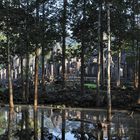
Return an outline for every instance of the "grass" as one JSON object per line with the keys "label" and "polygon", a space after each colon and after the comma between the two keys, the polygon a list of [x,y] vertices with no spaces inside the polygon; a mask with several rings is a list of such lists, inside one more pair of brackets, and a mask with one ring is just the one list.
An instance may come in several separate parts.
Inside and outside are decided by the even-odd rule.
{"label": "grass", "polygon": [[93,84],[89,83],[85,83],[87,84],[84,84],[84,86],[90,89],[96,89],[97,87],[97,85],[92,83]]}

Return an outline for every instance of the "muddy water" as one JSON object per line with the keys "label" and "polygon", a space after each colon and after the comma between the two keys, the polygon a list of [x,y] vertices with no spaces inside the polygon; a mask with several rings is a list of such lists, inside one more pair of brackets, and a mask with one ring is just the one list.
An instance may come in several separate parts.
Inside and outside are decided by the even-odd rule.
{"label": "muddy water", "polygon": [[107,140],[109,136],[111,139],[118,140],[140,140],[140,114],[126,111],[122,111],[114,110],[112,114],[112,120],[109,124],[106,120],[106,110],[96,109],[72,109],[74,108],[68,109],[60,109],[43,107],[39,107],[36,112],[31,106],[16,106],[14,110],[11,110],[7,107],[0,109],[0,140],[95,140]]}

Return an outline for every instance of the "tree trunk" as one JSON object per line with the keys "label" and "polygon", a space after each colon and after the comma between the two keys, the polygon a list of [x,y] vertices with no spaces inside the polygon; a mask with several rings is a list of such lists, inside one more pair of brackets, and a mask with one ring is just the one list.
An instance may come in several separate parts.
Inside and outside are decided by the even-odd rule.
{"label": "tree trunk", "polygon": [[62,28],[63,31],[62,36],[62,76],[63,84],[64,86],[65,80],[65,75],[66,77],[65,72],[65,63],[66,55],[65,57],[66,45],[66,20],[67,6],[67,0],[63,0],[63,21],[62,26],[63,30]]}
{"label": "tree trunk", "polygon": [[45,57],[44,53],[45,49],[44,50],[45,45],[44,47],[45,43],[44,45],[45,37],[44,39],[45,35],[45,4],[43,1],[43,12],[42,10],[43,15],[43,19],[42,23],[43,21],[42,30],[42,94],[44,94],[46,89],[45,84],[45,69],[44,64],[45,66],[44,57]]}
{"label": "tree trunk", "polygon": [[140,46],[139,49],[139,68],[138,72],[139,70],[138,77],[138,95],[139,93],[138,100],[138,104],[140,104]]}
{"label": "tree trunk", "polygon": [[111,93],[110,78],[110,71],[111,59],[111,55],[110,51],[112,50],[110,50],[111,44],[111,37],[110,22],[110,4],[108,1],[107,8],[107,20],[108,34],[108,46],[107,50],[108,54],[107,63],[107,102],[108,106],[107,111],[108,112],[107,115],[107,120],[110,121],[111,121]]}
{"label": "tree trunk", "polygon": [[99,13],[100,11],[99,15],[100,13],[99,19],[100,23],[99,27],[100,25],[100,57],[101,55],[100,62],[101,67],[100,65],[101,71],[101,84],[100,82],[101,86],[104,86],[104,58],[103,45],[103,28],[102,30],[103,26],[102,15],[103,17],[102,12],[102,1],[100,1],[100,9]]}
{"label": "tree trunk", "polygon": [[[135,43],[135,39],[133,34],[132,43],[132,49],[134,58],[133,61],[134,59],[133,68],[133,77],[134,87],[136,88],[137,87],[136,82],[136,56]],[[132,24],[132,29],[134,34],[135,30],[135,0],[133,0],[132,3],[132,17],[133,19]]]}
{"label": "tree trunk", "polygon": [[21,62],[20,60],[21,64],[21,78],[22,90],[22,94],[23,102],[25,102],[25,87],[24,80],[24,76],[23,63],[23,58],[21,54]]}
{"label": "tree trunk", "polygon": [[[38,72],[39,58],[39,54],[38,41],[36,42],[35,57],[35,80],[34,78],[35,82],[34,80],[35,85],[33,86],[35,86],[34,97],[34,107],[36,108],[38,104]],[[39,6],[37,0],[36,1],[36,8],[37,6],[36,11],[36,26],[38,30],[39,22]]]}
{"label": "tree trunk", "polygon": [[120,87],[120,71],[121,59],[121,50],[119,48],[118,53],[118,60],[117,73],[117,87]]}
{"label": "tree trunk", "polygon": [[35,86],[34,97],[34,106],[37,107],[38,103],[38,70],[39,56],[39,48],[36,48],[36,52],[34,53],[36,53],[35,60],[35,82],[34,80],[35,85],[33,86]]}
{"label": "tree trunk", "polygon": [[[8,83],[9,97],[9,104],[10,108],[14,108],[13,97],[13,90],[12,82],[12,78],[11,74],[12,76],[11,71],[11,58],[9,57],[11,57],[10,53],[10,49],[9,38],[8,32],[7,33],[6,35],[7,37],[7,62],[8,76]],[[7,31],[10,30],[9,29],[9,25],[10,26],[8,21],[9,15],[9,10],[8,5],[6,5],[7,13]]]}
{"label": "tree trunk", "polygon": [[[25,93],[26,103],[30,102],[29,101],[29,54],[30,53],[26,52],[26,81],[25,79],[26,83],[25,88]],[[27,51],[28,51],[28,50],[27,49]]]}
{"label": "tree trunk", "polygon": [[[138,51],[138,47],[135,39],[134,41],[134,46],[133,44],[134,49],[133,47],[134,55],[134,87],[137,88],[138,88],[138,62],[137,64],[138,60],[137,62],[138,58],[137,59],[138,55],[137,53]],[[134,47],[137,46],[136,48]]]}
{"label": "tree trunk", "polygon": [[[9,105],[11,108],[14,108],[14,103],[13,103],[13,86],[12,86],[12,76],[11,76],[11,61],[10,61],[10,48],[9,48],[9,45],[7,46],[7,56],[8,56],[8,89],[9,89]],[[10,40],[7,38],[7,40]],[[8,41],[7,41],[8,42]],[[9,43],[8,43],[9,44]]]}
{"label": "tree trunk", "polygon": [[97,59],[98,63],[98,67],[97,78],[97,100],[96,105],[99,106],[100,104],[100,83],[101,69],[101,43],[102,45],[101,40],[101,13],[102,5],[100,1],[99,6],[99,11],[98,26],[98,44],[99,42],[98,49],[98,61]]}
{"label": "tree trunk", "polygon": [[138,65],[139,61],[139,43],[137,39],[136,44],[136,54],[135,67],[136,72],[135,73],[135,86],[138,90],[138,75],[139,65],[138,67],[139,63]]}
{"label": "tree trunk", "polygon": [[127,65],[127,61],[124,65],[124,71],[125,71],[124,73],[125,83],[128,79],[128,72]]}
{"label": "tree trunk", "polygon": [[52,82],[54,79],[54,63],[51,63],[50,65],[51,73],[50,71],[51,77]]}
{"label": "tree trunk", "polygon": [[85,37],[84,39],[85,35],[84,37],[85,31],[85,21],[86,17],[85,12],[86,8],[85,10],[86,6],[86,0],[84,0],[83,7],[83,27],[82,32],[82,36],[81,40],[82,38],[81,43],[82,41],[81,46],[81,57],[80,55],[81,59],[81,77],[80,81],[81,85],[81,92],[83,95],[84,91],[84,80],[85,70],[84,61],[85,63],[84,55],[85,51],[84,53],[85,49]]}
{"label": "tree trunk", "polygon": [[27,30],[26,34],[27,36],[26,40],[27,38],[26,43],[26,81],[25,79],[26,83],[25,90],[25,95],[26,101],[28,104],[29,100],[29,22],[28,24],[29,20],[28,22],[29,18],[28,16],[29,12],[28,9],[29,11],[28,7],[29,9],[29,1],[27,0],[27,10],[26,25],[26,32]]}
{"label": "tree trunk", "polygon": [[81,51],[81,77],[80,81],[81,85],[81,92],[83,95],[84,91],[84,77],[85,73],[84,62],[84,46],[82,42]]}

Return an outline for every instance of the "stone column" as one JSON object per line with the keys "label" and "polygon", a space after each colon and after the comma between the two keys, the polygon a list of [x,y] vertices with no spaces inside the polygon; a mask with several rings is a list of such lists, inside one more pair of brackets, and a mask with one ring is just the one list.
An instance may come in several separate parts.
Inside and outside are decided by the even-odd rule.
{"label": "stone column", "polygon": [[53,81],[54,75],[54,68],[53,64],[50,64],[51,70],[51,78]]}

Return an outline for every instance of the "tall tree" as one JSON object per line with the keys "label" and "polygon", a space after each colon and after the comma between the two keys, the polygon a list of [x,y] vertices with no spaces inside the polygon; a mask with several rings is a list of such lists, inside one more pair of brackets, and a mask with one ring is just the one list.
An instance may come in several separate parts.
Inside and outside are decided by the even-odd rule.
{"label": "tall tree", "polygon": [[99,48],[100,52],[100,70],[101,68],[100,72],[101,74],[100,75],[101,79],[100,83],[102,87],[104,84],[104,50],[103,35],[103,20],[104,16],[103,15],[103,10],[104,2],[105,1],[101,0],[99,2],[98,0],[99,6],[99,17],[98,22],[99,20],[99,24],[98,31],[99,29],[98,33],[99,39],[98,37],[99,41],[100,49]]}
{"label": "tall tree", "polygon": [[112,1],[111,16],[112,20],[111,23],[110,27],[111,25],[111,33],[113,38],[112,43],[112,51],[114,55],[114,59],[112,55],[112,58],[116,61],[115,64],[114,71],[116,70],[116,79],[115,78],[115,77],[112,77],[112,80],[116,80],[116,85],[117,85],[118,88],[120,85],[120,76],[121,60],[121,53],[124,45],[123,44],[125,39],[127,28],[127,24],[126,9],[126,5],[124,1],[122,0],[120,1]]}
{"label": "tall tree", "polygon": [[60,3],[58,1],[54,0],[49,0],[46,2],[44,1],[41,7],[40,13],[42,14],[40,19],[41,33],[41,37],[40,41],[42,49],[42,61],[41,59],[42,67],[42,91],[44,94],[46,89],[45,84],[45,63],[48,63],[48,60],[45,61],[45,56],[52,51],[54,46],[55,46],[56,42],[60,42],[60,38],[63,37],[60,35],[62,28],[60,28],[60,17],[58,16],[62,15],[60,13],[60,9],[63,10],[58,8],[56,3]]}
{"label": "tall tree", "polygon": [[137,40],[137,63],[138,67],[137,72],[138,70],[137,74],[138,72],[138,77],[137,75],[138,79],[138,99],[137,103],[140,104],[140,37],[139,39],[140,31],[140,15],[139,17],[140,13],[140,7],[139,9],[140,5],[140,2],[137,0],[136,6],[137,4],[136,8],[137,14],[137,30],[136,34]]}
{"label": "tall tree", "polygon": [[[39,50],[40,52],[39,47],[39,41],[38,43],[39,39],[40,38],[37,38],[35,50],[35,82],[34,80],[35,85],[34,98],[34,107],[37,107],[38,103],[38,72],[39,58]],[[37,4],[36,9],[36,23],[35,28],[36,26],[36,32],[38,33],[38,37],[39,35],[40,29],[39,31],[40,27],[39,22],[39,8],[38,1],[36,0],[36,6]]]}
{"label": "tall tree", "polygon": [[107,54],[108,54],[107,57],[107,103],[108,105],[107,110],[108,114],[107,112],[107,117],[108,121],[111,121],[111,91],[110,76],[110,71],[111,57],[111,47],[110,49],[111,45],[111,36],[110,21],[111,23],[110,16],[110,2],[108,2],[107,5],[107,31],[108,39]]}
{"label": "tall tree", "polygon": [[136,7],[135,5],[136,13],[135,11],[136,15],[136,20],[135,18],[136,22],[136,29],[135,33],[136,43],[136,88],[140,89],[139,88],[139,62],[140,64],[139,59],[139,54],[140,56],[139,51],[139,44],[140,40],[138,36],[139,36],[140,28],[139,21],[140,23],[140,15],[139,17],[140,11],[140,4],[139,0],[136,0],[136,5],[135,3]]}
{"label": "tall tree", "polygon": [[9,46],[10,48],[9,43],[9,38],[7,34],[7,50],[8,64],[8,82],[9,96],[9,104],[12,109],[14,107],[13,98],[13,92],[12,79],[11,66],[10,52],[10,50]]}
{"label": "tall tree", "polygon": [[[97,1],[94,2],[89,0],[85,1],[79,0],[73,0],[71,5],[72,13],[71,11],[72,17],[71,16],[72,22],[71,26],[72,34],[72,38],[74,38],[80,45],[81,43],[81,52],[80,56],[81,62],[81,82],[80,80],[81,86],[81,91],[83,94],[84,90],[84,80],[85,70],[86,64],[89,64],[89,61],[90,55],[93,59],[93,52],[98,45],[97,46],[98,42],[97,29],[98,12]],[[94,17],[93,15],[94,13]]]}
{"label": "tall tree", "polygon": [[66,51],[66,27],[67,15],[66,17],[67,13],[67,0],[63,0],[63,14],[62,29],[62,73],[63,85],[65,81],[65,65],[66,53],[65,55]]}
{"label": "tall tree", "polygon": [[85,24],[86,16],[86,0],[84,0],[83,3],[83,12],[82,10],[83,14],[83,20],[82,18],[83,22],[83,26],[81,34],[82,38],[81,36],[81,56],[80,54],[81,60],[81,82],[80,80],[81,84],[81,93],[84,93],[84,82],[85,68],[84,63],[85,65],[84,61],[85,62],[84,56],[85,50],[85,26],[86,22]]}
{"label": "tall tree", "polygon": [[99,96],[100,92],[100,78],[101,74],[100,76],[101,72],[101,46],[102,48],[101,44],[102,46],[101,33],[101,15],[102,3],[100,0],[99,5],[99,11],[98,26],[98,43],[99,41],[98,45],[99,43],[98,48],[98,57],[97,62],[98,60],[98,65],[97,80],[97,103],[96,103],[98,107],[100,104],[100,94]]}
{"label": "tall tree", "polygon": [[27,12],[26,19],[26,74],[25,72],[26,75],[25,82],[26,80],[25,91],[26,102],[29,102],[29,0],[26,1],[27,6],[26,11]]}
{"label": "tall tree", "polygon": [[45,65],[44,67],[45,63],[45,51],[44,53],[45,49],[45,2],[43,2],[42,11],[43,16],[42,19],[42,93],[45,93]]}
{"label": "tall tree", "polygon": [[21,73],[21,77],[22,91],[22,101],[25,102],[25,89],[24,78],[25,80],[24,75],[23,62],[23,56],[21,54],[20,61]]}
{"label": "tall tree", "polygon": [[8,32],[10,27],[9,22],[9,13],[10,15],[9,10],[9,6],[11,6],[7,4],[9,3],[10,4],[8,0],[6,4],[7,16],[7,35],[6,33],[7,39],[7,55],[8,61],[7,59],[8,71],[8,82],[9,96],[9,104],[12,109],[14,107],[13,98],[13,90],[12,81],[11,66],[11,60],[10,47],[10,43],[9,32]]}
{"label": "tall tree", "polygon": [[139,93],[138,100],[138,104],[140,104],[140,46],[139,49],[139,78],[138,76],[139,80],[138,78],[139,82],[138,87],[138,93],[139,91],[138,95]]}
{"label": "tall tree", "polygon": [[132,38],[132,48],[134,56],[133,70],[134,86],[136,89],[138,87],[137,74],[137,67],[136,52],[136,40],[134,32],[135,32],[136,24],[136,18],[135,20],[136,14],[136,0],[132,0],[132,29],[133,33]]}

